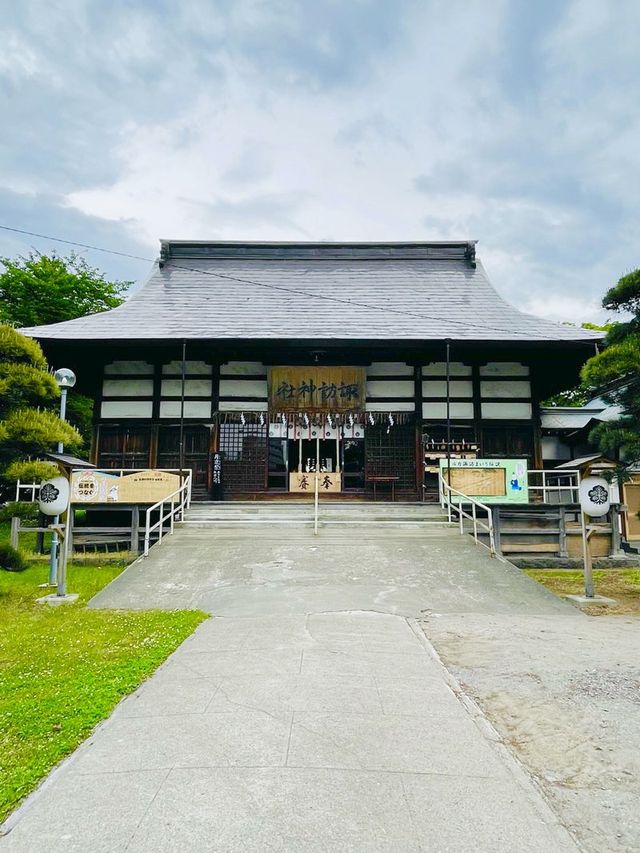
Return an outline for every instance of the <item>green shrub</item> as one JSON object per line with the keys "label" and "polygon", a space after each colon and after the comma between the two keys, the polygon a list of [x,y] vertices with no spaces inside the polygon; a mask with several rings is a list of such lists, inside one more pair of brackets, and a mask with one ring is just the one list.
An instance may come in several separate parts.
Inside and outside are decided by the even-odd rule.
{"label": "green shrub", "polygon": [[12,411],[0,422],[0,447],[3,455],[10,455],[14,458],[21,453],[34,453],[50,451],[57,443],[62,442],[67,450],[72,453],[78,450],[82,445],[82,438],[76,429],[70,424],[60,420],[54,412],[26,408]]}
{"label": "green shrub", "polygon": [[8,465],[3,474],[4,479],[14,483],[19,480],[24,483],[39,483],[59,475],[60,471],[57,465],[51,462],[39,460],[17,460]]}
{"label": "green shrub", "polygon": [[12,517],[16,516],[20,518],[22,522],[37,522],[39,515],[39,507],[38,503],[26,502],[22,501],[20,502],[10,501],[0,508],[0,522],[8,522]]}
{"label": "green shrub", "polygon": [[17,550],[10,545],[5,543],[0,543],[0,570],[11,572],[20,572],[25,570],[28,565],[18,550]]}
{"label": "green shrub", "polygon": [[24,363],[40,369],[46,369],[47,365],[43,352],[39,344],[34,340],[26,337],[14,329],[6,325],[0,325],[0,359],[6,361]]}
{"label": "green shrub", "polygon": [[54,377],[43,369],[16,362],[0,362],[0,407],[3,411],[7,411],[18,406],[29,405],[36,405],[40,403],[50,403],[60,396],[60,392]]}

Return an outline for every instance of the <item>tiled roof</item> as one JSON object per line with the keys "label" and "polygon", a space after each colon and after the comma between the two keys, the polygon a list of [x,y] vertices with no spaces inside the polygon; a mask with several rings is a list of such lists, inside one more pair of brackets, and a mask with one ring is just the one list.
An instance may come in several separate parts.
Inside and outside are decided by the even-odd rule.
{"label": "tiled roof", "polygon": [[163,241],[161,257],[146,284],[117,309],[56,324],[25,329],[25,333],[42,340],[285,339],[436,340],[521,341],[593,341],[602,337],[596,333],[554,323],[517,311],[495,292],[481,264],[475,260],[475,243],[355,244],[188,243]]}

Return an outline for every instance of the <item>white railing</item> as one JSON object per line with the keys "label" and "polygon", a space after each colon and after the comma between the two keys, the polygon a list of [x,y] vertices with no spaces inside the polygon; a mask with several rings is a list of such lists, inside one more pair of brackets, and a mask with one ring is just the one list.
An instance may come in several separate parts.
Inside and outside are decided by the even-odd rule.
{"label": "white railing", "polygon": [[580,472],[576,470],[533,469],[528,471],[528,492],[539,493],[543,504],[579,503]]}
{"label": "white railing", "polygon": [[[464,523],[465,518],[472,523],[473,537],[476,543],[483,545],[489,549],[492,556],[496,554],[493,520],[490,507],[475,498],[469,496],[450,486],[441,474],[439,474],[441,502],[443,507],[447,510],[448,522],[452,523],[452,514],[456,513],[458,517],[460,534],[465,534]],[[484,530],[488,535],[488,546],[478,536],[478,530]],[[478,509],[486,514],[486,521],[478,516]],[[464,509],[464,504],[469,504],[471,508],[470,513]]]}
{"label": "white railing", "polygon": [[[143,556],[147,557],[151,546],[150,542],[152,533],[158,530],[157,542],[161,543],[164,533],[165,522],[169,520],[169,535],[173,535],[175,520],[183,520],[185,509],[189,508],[191,501],[191,490],[192,474],[189,470],[183,484],[176,490],[147,509],[145,519],[144,549]],[[159,519],[151,524],[151,514],[159,509]],[[165,515],[165,505],[170,506]]]}
{"label": "white railing", "polygon": [[[16,484],[16,496],[15,498],[16,502],[24,501],[33,502],[38,501],[40,487],[40,483],[22,483],[19,479]],[[22,491],[30,492],[30,497],[25,499],[20,496]]]}

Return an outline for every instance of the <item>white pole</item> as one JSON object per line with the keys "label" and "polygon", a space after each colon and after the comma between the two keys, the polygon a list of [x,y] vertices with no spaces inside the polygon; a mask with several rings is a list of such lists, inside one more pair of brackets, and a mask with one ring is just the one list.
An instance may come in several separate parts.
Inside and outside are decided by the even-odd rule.
{"label": "white pole", "polygon": [[57,574],[57,588],[56,595],[59,597],[65,597],[67,593],[66,588],[67,565],[68,559],[72,509],[71,508],[71,498],[69,495],[69,503],[66,512],[66,518],[64,538],[60,550],[60,559]]}
{"label": "white pole", "polygon": [[586,518],[586,514],[581,511],[582,538],[583,544],[584,586],[585,584],[585,598],[594,598],[594,589],[592,567],[592,558],[590,540],[589,542],[591,531],[587,529]]}
{"label": "white pole", "polygon": [[[57,584],[58,558],[59,537],[57,532],[54,528],[51,539],[50,548],[49,577],[49,585],[53,586]],[[66,409],[67,387],[61,387],[60,414],[60,420],[65,421],[66,413]],[[64,449],[62,442],[58,442],[57,447],[57,453],[62,454]],[[53,525],[57,525],[61,517],[55,516],[52,521]]]}

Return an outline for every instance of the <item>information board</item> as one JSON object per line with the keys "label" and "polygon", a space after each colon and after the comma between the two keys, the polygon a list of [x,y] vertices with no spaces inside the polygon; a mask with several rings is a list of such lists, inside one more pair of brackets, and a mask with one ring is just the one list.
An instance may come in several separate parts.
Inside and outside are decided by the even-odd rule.
{"label": "information board", "polygon": [[[521,459],[450,459],[450,486],[470,497],[474,497],[484,503],[529,503],[527,460]],[[445,480],[447,480],[447,459],[440,459],[440,470]],[[455,502],[460,499],[454,494],[451,500]]]}
{"label": "information board", "polygon": [[122,476],[101,471],[89,470],[71,473],[71,504],[121,503],[126,504],[153,504],[177,490],[180,485],[179,475],[168,472],[153,470],[141,471]]}

